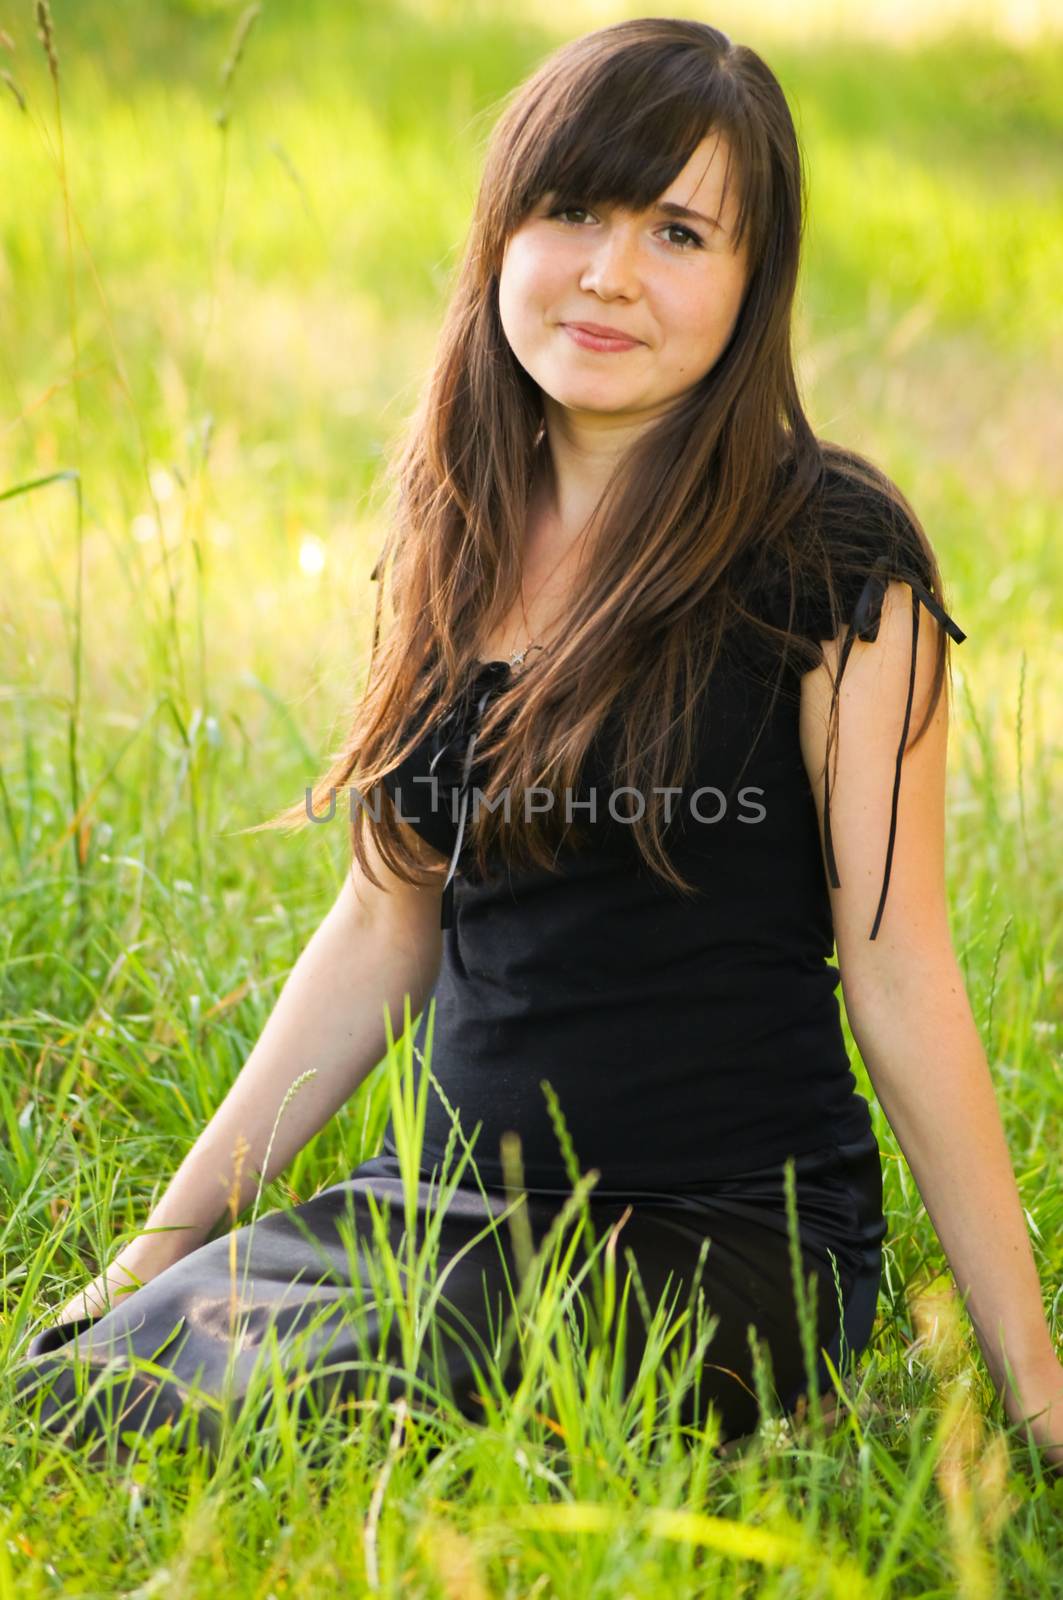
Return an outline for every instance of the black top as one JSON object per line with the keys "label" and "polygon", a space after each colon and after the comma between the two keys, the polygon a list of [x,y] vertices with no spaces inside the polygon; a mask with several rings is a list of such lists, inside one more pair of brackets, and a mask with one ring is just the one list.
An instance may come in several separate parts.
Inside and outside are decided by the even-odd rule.
{"label": "black top", "polygon": [[[464,840],[474,788],[486,782],[472,752],[487,701],[512,677],[508,662],[483,661],[408,758],[384,782],[401,815],[452,863],[442,905],[443,945],[430,1064],[468,1139],[481,1122],[472,1157],[485,1183],[502,1183],[499,1141],[505,1129],[519,1132],[528,1186],[567,1189],[568,1178],[541,1079],[555,1091],[581,1170],[600,1169],[597,1191],[671,1188],[741,1172],[868,1133],[871,1115],[850,1070],[840,1022],[831,910],[815,806],[799,742],[799,667],[791,668],[751,754],[750,740],[771,700],[772,677],[757,668],[757,653],[740,648],[721,655],[710,680],[691,779],[675,802],[665,845],[683,877],[697,885],[697,898],[683,897],[646,867],[623,820],[631,800],[615,795],[610,768],[594,745],[577,800],[596,788],[597,818],[583,808],[592,841],[579,849],[561,848],[554,870],[501,868],[483,881],[474,877]],[[869,521],[866,572],[841,584],[851,628],[841,653],[842,672],[854,637],[875,640],[887,573]],[[433,1084],[429,1083],[422,1168],[440,1163],[453,1123]],[[907,704],[911,709],[920,604],[926,605],[958,643],[966,636],[913,576],[913,665]],[[798,632],[818,642],[833,633],[820,600],[796,600]],[[906,717],[891,804],[891,827],[874,938],[887,892]],[[827,792],[826,868],[839,884],[830,838]],[[413,1042],[425,1048],[427,1003]],[[765,615],[780,603],[765,589]],[[396,1154],[389,1123],[384,1148]],[[438,793],[424,780],[442,778]]]}

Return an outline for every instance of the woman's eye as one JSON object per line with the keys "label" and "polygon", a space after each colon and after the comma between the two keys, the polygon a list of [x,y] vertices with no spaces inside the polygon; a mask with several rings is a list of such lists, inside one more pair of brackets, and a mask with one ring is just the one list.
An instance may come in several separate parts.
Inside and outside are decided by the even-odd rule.
{"label": "woman's eye", "polygon": [[[671,224],[666,227],[665,232],[676,232],[684,235],[693,243],[693,247],[698,248],[702,246],[703,242],[699,235],[692,230],[681,225],[675,224]],[[685,243],[681,248],[686,248]]]}
{"label": "woman's eye", "polygon": [[[681,249],[696,248],[703,248],[703,241],[699,235],[692,230],[682,225],[676,224],[669,224],[662,231],[666,233],[677,233],[684,236],[683,242],[677,246]],[[586,216],[590,214],[586,208],[577,206],[558,207],[551,212],[549,216],[563,219],[577,215]]]}

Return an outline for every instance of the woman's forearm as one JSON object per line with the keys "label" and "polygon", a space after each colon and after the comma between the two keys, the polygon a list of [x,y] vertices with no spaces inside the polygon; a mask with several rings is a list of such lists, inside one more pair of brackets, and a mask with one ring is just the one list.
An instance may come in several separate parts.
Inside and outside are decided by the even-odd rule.
{"label": "woman's forearm", "polygon": [[1052,1339],[1043,1308],[1041,1287],[988,1064],[957,962],[950,956],[935,962],[914,961],[874,991],[846,1004],[853,1034],[880,1102],[908,1162],[968,1310],[994,1383],[1000,1389],[1005,1382],[1004,1354],[1016,1375],[1053,1359]]}
{"label": "woman's forearm", "polygon": [[[439,970],[438,910],[426,903],[423,916],[385,914],[374,891],[372,913],[361,908],[348,883],[296,961],[261,1034],[221,1104],[185,1158],[136,1239],[123,1249],[117,1263],[137,1271],[139,1262],[149,1264],[153,1273],[202,1243],[227,1210],[243,1211],[261,1184],[275,1176],[344,1103],[386,1052],[385,1006],[390,1014],[394,1036],[402,1031],[404,998],[409,993],[412,1017],[420,1011]],[[288,1101],[284,1103],[295,1082],[310,1072]]]}

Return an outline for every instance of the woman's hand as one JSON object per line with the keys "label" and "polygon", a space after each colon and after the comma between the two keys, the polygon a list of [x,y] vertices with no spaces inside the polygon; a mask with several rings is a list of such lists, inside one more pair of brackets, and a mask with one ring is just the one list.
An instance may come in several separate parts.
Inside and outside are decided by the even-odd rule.
{"label": "woman's hand", "polygon": [[31,1359],[56,1352],[86,1331],[93,1323],[202,1242],[198,1234],[187,1235],[174,1230],[142,1234],[133,1239],[100,1274],[68,1300],[54,1317],[31,1338],[25,1354]]}
{"label": "woman's hand", "polygon": [[108,1267],[69,1300],[54,1319],[53,1327],[75,1321],[99,1318],[139,1288],[157,1276],[201,1241],[197,1235],[186,1241],[174,1234],[140,1235],[118,1254]]}
{"label": "woman's hand", "polygon": [[70,1321],[102,1316],[121,1298],[137,1289],[147,1279],[123,1270],[116,1273],[115,1269],[118,1264],[117,1260],[105,1272],[100,1274],[68,1301],[62,1308],[55,1319],[55,1325],[61,1325]]}
{"label": "woman's hand", "polygon": [[1054,1354],[1048,1354],[1040,1361],[1016,1374],[1014,1390],[1010,1384],[1005,1388],[1004,1407],[1008,1419],[1014,1423],[1025,1423],[1045,1462],[1057,1472],[1063,1472],[1063,1365]]}

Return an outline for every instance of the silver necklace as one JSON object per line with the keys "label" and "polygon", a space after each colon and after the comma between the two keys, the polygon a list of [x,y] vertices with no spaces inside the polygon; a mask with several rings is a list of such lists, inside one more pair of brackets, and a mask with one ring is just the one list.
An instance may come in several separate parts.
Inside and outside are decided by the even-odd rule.
{"label": "silver necklace", "polygon": [[513,652],[509,658],[509,665],[515,669],[523,666],[525,658],[531,651],[538,650],[543,651],[546,647],[537,643],[530,643],[522,650]]}

